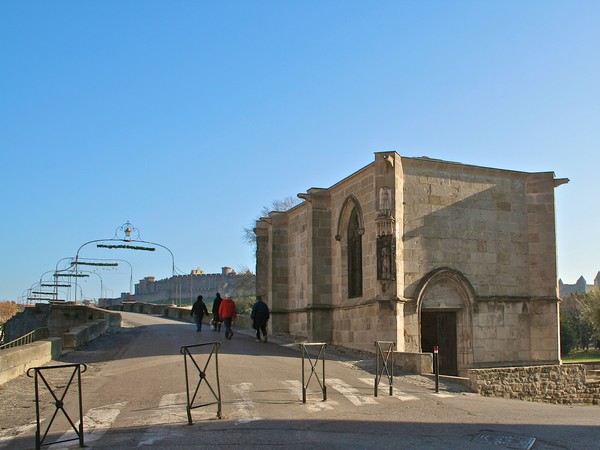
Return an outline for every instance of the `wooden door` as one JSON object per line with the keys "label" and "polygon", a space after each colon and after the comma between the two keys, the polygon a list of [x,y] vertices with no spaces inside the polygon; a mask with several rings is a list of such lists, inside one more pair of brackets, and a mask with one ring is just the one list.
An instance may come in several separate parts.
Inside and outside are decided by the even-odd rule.
{"label": "wooden door", "polygon": [[457,375],[457,350],[456,327],[456,312],[452,311],[423,311],[421,314],[421,347],[423,352],[433,352],[433,347],[438,345],[439,351],[439,364],[440,374],[449,375]]}

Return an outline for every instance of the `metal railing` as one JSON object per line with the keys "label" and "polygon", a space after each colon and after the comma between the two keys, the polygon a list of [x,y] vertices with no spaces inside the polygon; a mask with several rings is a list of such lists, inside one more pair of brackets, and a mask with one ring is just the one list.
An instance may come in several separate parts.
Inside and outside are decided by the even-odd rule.
{"label": "metal railing", "polygon": [[[75,440],[79,440],[79,447],[84,448],[83,415],[81,384],[81,374],[87,370],[86,364],[72,364],[38,367],[32,368],[27,371],[27,375],[35,380],[36,423],[36,450],[39,450],[44,445],[56,444]],[[50,430],[59,411],[61,411],[77,436],[71,439],[65,439],[48,444],[43,444]],[[52,398],[54,402],[55,410],[47,425],[46,429],[42,436],[42,421],[40,415],[40,386],[39,379],[43,382]],[[78,396],[78,405],[79,421],[77,425],[73,421],[65,408],[65,398],[76,376],[77,376]],[[73,369],[69,379],[64,386],[53,388],[43,374],[47,371],[60,370],[62,369]],[[64,388],[61,395],[57,390]]]}
{"label": "metal railing", "polygon": [[396,346],[396,343],[392,341],[375,341],[376,353],[376,373],[374,383],[374,396],[377,397],[379,385],[382,377],[385,375],[387,379],[389,387],[389,395],[393,395],[393,384],[394,350]]}
{"label": "metal railing", "polygon": [[15,347],[31,343],[35,341],[48,338],[49,334],[48,328],[38,328],[27,334],[5,344],[0,345],[0,350],[7,348]]}
{"label": "metal railing", "polygon": [[[184,357],[184,361],[187,401],[186,408],[189,426],[193,424],[191,412],[194,409],[216,404],[217,406],[217,418],[222,419],[221,408],[221,396],[218,365],[218,350],[221,344],[217,341],[213,342],[180,347],[180,352]],[[194,405],[197,397],[199,398],[199,391],[203,381],[216,401]],[[210,353],[209,353],[202,369],[199,365],[197,359],[201,355],[191,353],[190,349],[206,346],[212,346]],[[195,389],[192,396],[190,390],[190,380],[188,360],[196,368],[198,379]],[[212,386],[208,379],[206,370],[213,357],[214,356],[215,377],[216,391]]]}
{"label": "metal railing", "polygon": [[[303,403],[306,403],[306,397],[308,386],[312,377],[314,375],[322,391],[323,397],[323,401],[327,401],[327,395],[325,379],[325,349],[327,345],[326,343],[301,343],[299,345],[302,352],[302,399]],[[319,351],[315,359],[312,359],[308,351],[308,347],[319,347]],[[305,377],[305,359],[308,360],[310,367],[310,374],[306,380]],[[320,379],[317,370],[317,366],[320,359],[322,362],[322,378]]]}

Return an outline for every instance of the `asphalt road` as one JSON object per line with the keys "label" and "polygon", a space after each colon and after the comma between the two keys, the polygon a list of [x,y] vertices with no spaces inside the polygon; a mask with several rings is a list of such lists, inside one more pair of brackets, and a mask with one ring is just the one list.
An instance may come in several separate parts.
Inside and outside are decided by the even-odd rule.
{"label": "asphalt road", "polygon": [[[257,343],[250,331],[237,330],[231,340],[206,328],[197,334],[194,324],[123,312],[123,319],[130,325],[118,333],[105,335],[80,350],[65,354],[57,364],[85,363],[87,369],[82,375],[84,442],[87,448],[214,448],[369,449],[373,448],[408,449],[494,449],[504,448],[563,449],[600,449],[600,408],[592,406],[565,406],[482,397],[445,384],[436,394],[430,379],[402,374],[394,378],[394,389],[391,397],[384,377],[377,397],[373,396],[374,362],[371,356],[344,353],[328,347],[325,351],[326,401],[318,381],[322,375],[321,362],[311,373],[309,360],[305,360],[305,377],[311,376],[306,395],[306,404],[302,402],[302,354],[298,344],[275,338],[266,343]],[[1,388],[0,449],[35,448],[35,408],[33,379],[23,376]],[[42,434],[46,430],[54,412],[56,417],[44,440],[45,444],[77,437],[48,393],[42,397]],[[62,396],[72,369],[47,370],[48,384]],[[65,408],[75,424],[79,419],[75,382],[65,396]],[[191,413],[192,425],[187,422],[186,361],[191,395],[199,385]],[[78,448],[79,441],[75,440],[48,448]],[[185,359],[179,349],[188,345],[191,356]],[[222,401],[220,417],[216,400],[220,391]],[[212,342],[220,342],[217,355],[211,353],[216,347]],[[40,382],[42,392],[48,389]]]}

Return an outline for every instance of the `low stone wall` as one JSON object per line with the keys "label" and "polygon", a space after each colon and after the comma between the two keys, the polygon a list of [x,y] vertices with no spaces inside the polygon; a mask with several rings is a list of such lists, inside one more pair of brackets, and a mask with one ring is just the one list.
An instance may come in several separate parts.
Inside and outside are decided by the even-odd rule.
{"label": "low stone wall", "polygon": [[394,352],[394,365],[410,372],[420,374],[429,373],[433,372],[433,353],[421,353],[399,352]]}
{"label": "low stone wall", "polygon": [[[161,315],[165,317],[188,322],[194,322],[193,318],[190,314],[191,310],[190,306],[181,307],[170,305],[165,305],[145,303],[135,302],[123,302],[119,309],[125,312],[131,312],[155,315]],[[244,315],[238,315],[235,322],[235,327],[250,329],[252,326],[252,322],[248,316]],[[212,318],[212,315],[204,316],[203,323],[209,324]]]}
{"label": "low stone wall", "polygon": [[29,344],[0,350],[0,384],[22,375],[26,373],[29,368],[40,366],[54,359],[58,358],[61,352],[61,338],[49,338],[49,339],[37,341]]}
{"label": "low stone wall", "polygon": [[191,321],[190,312],[190,307],[179,307],[171,305],[157,304],[134,302],[123,302],[120,309],[125,312],[130,312],[153,315],[160,315],[180,320]]}
{"label": "low stone wall", "polygon": [[109,327],[109,321],[105,319],[100,319],[93,322],[73,328],[71,331],[63,333],[63,349],[75,349],[88,342],[101,336]]}
{"label": "low stone wall", "polygon": [[29,368],[42,365],[61,354],[63,349],[74,349],[98,337],[107,330],[119,328],[121,323],[121,314],[82,305],[45,305],[39,304],[34,307],[28,307],[21,313],[13,317],[9,323],[13,334],[20,333],[17,337],[32,331],[29,327],[36,325],[48,328],[51,336],[48,340],[40,341],[8,349],[0,350],[0,380],[6,381],[22,374]]}
{"label": "low stone wall", "polygon": [[486,369],[471,369],[467,372],[473,389],[482,395],[561,404],[600,404],[600,382],[586,382],[585,366],[581,364],[565,364],[563,365],[552,365]]}

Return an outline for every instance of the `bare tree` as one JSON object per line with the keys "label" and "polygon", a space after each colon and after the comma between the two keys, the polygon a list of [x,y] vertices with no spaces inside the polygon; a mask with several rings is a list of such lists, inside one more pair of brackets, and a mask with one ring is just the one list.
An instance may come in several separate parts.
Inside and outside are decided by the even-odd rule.
{"label": "bare tree", "polygon": [[296,198],[289,196],[283,199],[274,201],[269,205],[263,207],[259,216],[254,219],[252,225],[243,229],[242,238],[243,242],[256,248],[256,236],[254,232],[255,222],[262,217],[267,217],[270,212],[275,211],[284,212],[289,210],[301,202],[300,198]]}

